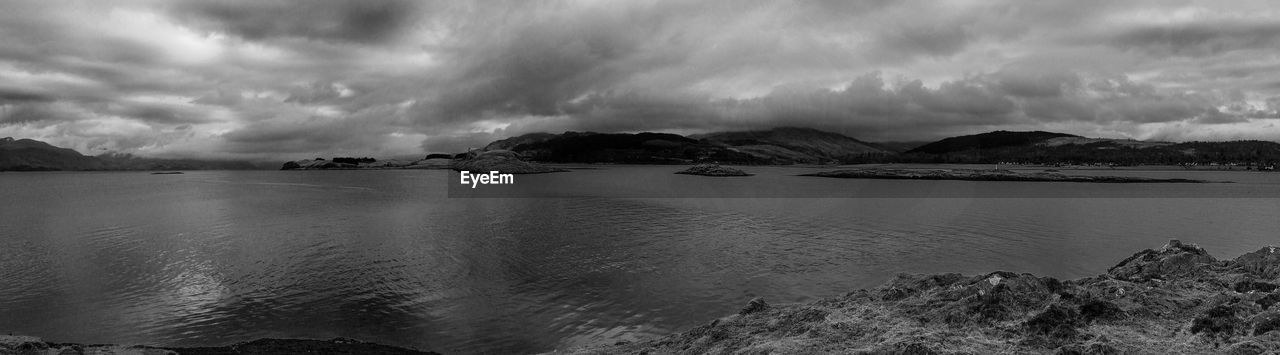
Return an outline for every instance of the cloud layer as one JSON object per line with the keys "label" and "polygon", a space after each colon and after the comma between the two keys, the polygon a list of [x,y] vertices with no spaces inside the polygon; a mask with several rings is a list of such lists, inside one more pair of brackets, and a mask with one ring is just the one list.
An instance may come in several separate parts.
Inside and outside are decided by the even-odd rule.
{"label": "cloud layer", "polygon": [[565,130],[698,132],[792,126],[814,126],[870,140],[921,140],[1000,129],[1044,129],[1093,136],[1175,140],[1280,139],[1280,12],[1266,1],[1060,1],[1056,2],[996,1],[484,1],[137,1],[7,1],[0,12],[0,136],[32,137],[92,154],[114,151],[161,157],[273,159],[339,155],[396,156],[465,149],[519,133]]}

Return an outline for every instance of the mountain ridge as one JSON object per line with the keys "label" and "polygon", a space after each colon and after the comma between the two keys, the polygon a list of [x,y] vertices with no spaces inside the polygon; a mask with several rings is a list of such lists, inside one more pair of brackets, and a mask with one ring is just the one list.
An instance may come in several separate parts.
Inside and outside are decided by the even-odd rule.
{"label": "mountain ridge", "polygon": [[687,136],[654,132],[625,133],[565,132],[561,134],[534,133],[498,140],[486,146],[486,150],[502,149],[516,152],[526,159],[550,162],[573,163],[641,163],[678,164],[702,162],[713,162],[752,165],[789,164],[819,164],[853,162],[863,157],[889,155],[893,152],[863,141],[837,133],[797,127],[780,127],[767,130],[719,132]]}
{"label": "mountain ridge", "polygon": [[97,156],[86,156],[72,149],[54,146],[42,141],[30,139],[15,139],[11,137],[0,138],[0,171],[49,171],[122,170],[208,170],[212,169],[227,170],[244,170],[261,168],[250,163],[241,161],[220,161],[189,159],[161,159],[137,157],[127,154],[116,154],[110,153]]}

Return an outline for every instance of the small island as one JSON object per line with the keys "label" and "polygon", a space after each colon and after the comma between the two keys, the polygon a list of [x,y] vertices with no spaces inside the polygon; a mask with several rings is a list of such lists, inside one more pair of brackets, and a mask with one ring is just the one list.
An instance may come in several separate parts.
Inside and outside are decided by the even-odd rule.
{"label": "small island", "polygon": [[[367,157],[363,158],[338,157],[328,160],[321,158],[299,160],[285,162],[279,170],[364,170],[371,169],[375,170],[394,169],[449,169],[455,157],[447,154],[429,154],[424,159],[414,160],[379,160]],[[463,156],[459,153],[458,157]]]}
{"label": "small island", "polygon": [[698,164],[684,170],[676,172],[675,174],[698,175],[702,176],[723,177],[752,176],[753,174],[747,173],[739,169],[726,167],[721,166],[717,164]]}
{"label": "small island", "polygon": [[998,271],[969,277],[961,274],[901,275],[882,286],[803,304],[770,304],[761,298],[753,299],[737,313],[673,335],[639,342],[575,349],[580,354],[815,353],[896,354],[988,354],[1001,353],[1054,354],[1205,353],[1260,354],[1280,348],[1280,254],[1277,247],[1265,247],[1230,260],[1218,260],[1198,246],[1173,240],[1159,249],[1147,249],[1128,257],[1102,275],[1067,281],[1021,273]]}
{"label": "small island", "polygon": [[891,179],[936,180],[991,181],[1067,182],[1108,183],[1207,183],[1211,181],[1177,178],[1162,178],[1107,176],[1090,176],[1068,175],[1055,172],[1018,172],[1000,169],[992,170],[968,169],[891,169],[874,168],[870,169],[851,169],[821,172],[799,175],[818,177],[862,179]]}
{"label": "small island", "polygon": [[511,174],[534,174],[560,172],[569,171],[564,169],[556,168],[522,160],[517,153],[507,150],[491,150],[467,153],[464,158],[452,161],[452,170],[479,172],[496,171]]}

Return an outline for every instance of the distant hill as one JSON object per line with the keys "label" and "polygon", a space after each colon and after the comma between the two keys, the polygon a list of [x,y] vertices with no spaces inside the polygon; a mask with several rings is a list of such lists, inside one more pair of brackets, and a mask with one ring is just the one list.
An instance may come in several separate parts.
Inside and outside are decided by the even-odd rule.
{"label": "distant hill", "polygon": [[837,162],[850,162],[868,156],[884,156],[891,152],[853,138],[835,133],[805,128],[792,128],[788,127],[762,131],[722,132],[688,137],[663,133],[614,133],[568,132],[560,134],[535,133],[496,141],[486,146],[486,150],[512,150],[527,159],[546,162],[587,163],[641,163],[656,164],[673,163],[716,162],[732,164],[815,164]]}
{"label": "distant hill", "polygon": [[1069,134],[1039,131],[1022,132],[996,131],[987,133],[948,138],[918,147],[893,158],[893,161],[927,163],[987,163],[1010,162],[1045,164],[1102,164],[1131,165],[1228,164],[1249,165],[1253,164],[1272,165],[1280,161],[1280,143],[1264,141],[1190,142],[1179,143],[1122,139],[1088,138]]}
{"label": "distant hill", "polygon": [[85,156],[71,149],[52,146],[44,142],[28,139],[20,139],[16,140],[10,137],[0,138],[0,171],[38,171],[61,170],[86,170],[100,168],[104,165],[95,158]]}
{"label": "distant hill", "polygon": [[542,142],[560,136],[552,133],[531,133],[523,135],[495,141],[487,145],[483,150],[510,150],[519,145],[524,144],[530,144]]}
{"label": "distant hill", "polygon": [[996,131],[980,134],[961,136],[947,138],[909,150],[907,153],[945,154],[971,150],[978,150],[1017,146],[1025,146],[1054,138],[1067,137],[1079,137],[1074,135],[1059,133],[1039,131],[1022,132],[1004,131]]}
{"label": "distant hill", "polygon": [[850,162],[869,155],[888,155],[890,151],[860,140],[836,133],[807,128],[782,127],[769,130],[713,133],[699,136],[703,142],[717,143],[735,150],[753,155],[763,159],[773,159],[807,163]]}
{"label": "distant hill", "polygon": [[884,142],[873,142],[869,143],[884,150],[896,153],[902,153],[916,148],[932,142],[924,141],[886,141]]}
{"label": "distant hill", "polygon": [[106,154],[98,156],[85,156],[72,149],[57,147],[38,140],[7,138],[0,138],[0,171],[48,171],[71,170],[239,170],[260,168],[250,163],[241,161],[217,161],[186,159],[165,159],[143,158],[125,154]]}
{"label": "distant hill", "polygon": [[736,161],[750,160],[746,154],[737,154],[696,140],[673,134],[657,133],[616,133],[566,132],[561,134],[534,133],[495,142],[487,146],[486,150],[506,149],[517,153],[525,159],[548,162],[583,163],[648,163],[653,164],[690,162],[709,159],[716,159]]}
{"label": "distant hill", "polygon": [[245,161],[221,160],[177,159],[162,159],[138,157],[127,154],[108,153],[94,157],[104,164],[102,170],[251,170],[264,168]]}

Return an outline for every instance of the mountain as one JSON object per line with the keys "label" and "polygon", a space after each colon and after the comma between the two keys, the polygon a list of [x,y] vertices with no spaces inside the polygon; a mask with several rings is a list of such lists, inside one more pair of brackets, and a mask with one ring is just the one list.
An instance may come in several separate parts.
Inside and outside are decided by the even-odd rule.
{"label": "mountain", "polygon": [[1069,134],[1039,131],[1024,132],[1002,131],[995,131],[986,133],[971,135],[952,137],[911,149],[906,153],[918,153],[941,154],[952,153],[971,150],[980,150],[1014,146],[1024,146],[1054,138],[1067,137],[1079,137]]}
{"label": "mountain", "polygon": [[560,134],[535,133],[496,141],[486,146],[486,150],[512,150],[525,159],[547,162],[586,163],[636,163],[659,164],[703,162],[717,162],[729,164],[815,164],[835,162],[851,162],[869,156],[884,156],[891,152],[859,140],[839,134],[811,129],[786,127],[762,131],[722,132],[687,137],[664,133],[614,133],[568,132]]}
{"label": "mountain", "polygon": [[57,147],[44,142],[28,139],[15,139],[7,137],[0,139],[0,171],[47,171],[70,170],[239,170],[260,168],[250,163],[241,161],[214,161],[190,159],[160,159],[136,157],[131,155],[110,153],[97,156],[85,156],[72,149]]}
{"label": "mountain", "polygon": [[727,160],[736,162],[750,160],[747,154],[734,154],[730,151],[703,142],[678,135],[661,133],[616,133],[566,132],[560,135],[541,133],[537,133],[515,137],[493,143],[487,146],[485,150],[495,150],[505,148],[517,153],[523,158],[536,161],[575,163],[647,163],[652,164],[683,163],[711,159]]}
{"label": "mountain", "polygon": [[885,150],[896,153],[902,153],[930,143],[929,141],[883,141],[879,142],[874,142],[868,143]]}
{"label": "mountain", "polygon": [[496,150],[510,150],[519,145],[524,144],[530,144],[542,142],[560,136],[552,133],[531,133],[523,135],[495,141],[487,145],[484,149],[485,151]]}
{"label": "mountain", "polygon": [[915,148],[892,159],[899,162],[934,163],[988,163],[1008,162],[1046,164],[1171,165],[1187,164],[1202,165],[1220,164],[1253,165],[1272,165],[1280,161],[1280,143],[1264,141],[1188,142],[1181,143],[1122,139],[1090,138],[1061,133],[1037,131],[1031,132],[995,131],[979,134],[947,138]]}
{"label": "mountain", "polygon": [[697,136],[704,142],[716,143],[737,151],[747,153],[762,159],[786,160],[807,163],[817,163],[854,161],[869,155],[884,155],[890,153],[890,151],[856,139],[836,133],[807,128],[781,127],[762,131],[724,132]]}
{"label": "mountain", "polygon": [[71,149],[53,146],[44,142],[28,139],[22,139],[16,140],[10,137],[0,138],[0,171],[38,171],[61,170],[82,170],[100,168],[103,164],[95,158],[85,156]]}
{"label": "mountain", "polygon": [[263,167],[244,161],[222,160],[174,159],[161,159],[137,157],[129,154],[107,153],[96,157],[103,165],[102,170],[247,170],[262,169]]}

